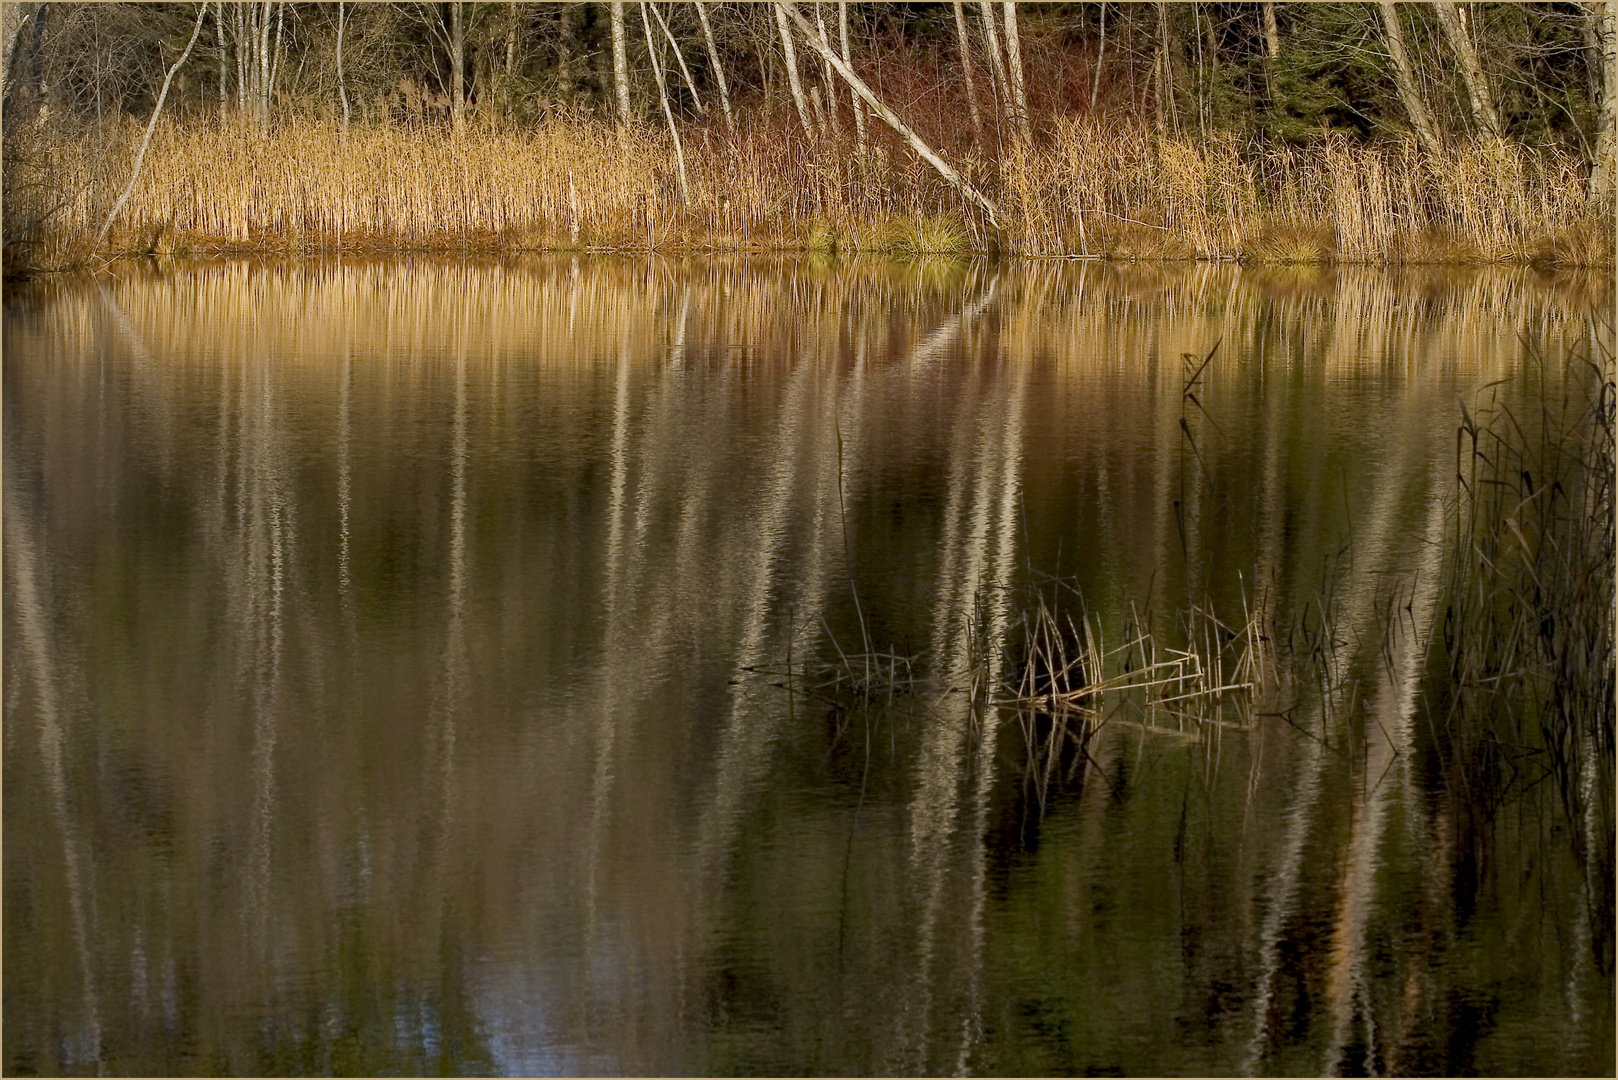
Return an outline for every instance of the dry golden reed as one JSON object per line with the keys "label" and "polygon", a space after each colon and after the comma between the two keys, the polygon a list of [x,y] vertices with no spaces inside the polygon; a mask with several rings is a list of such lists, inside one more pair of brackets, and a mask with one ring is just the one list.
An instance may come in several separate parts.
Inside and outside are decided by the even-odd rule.
{"label": "dry golden reed", "polygon": [[[442,128],[354,128],[318,121],[290,123],[267,131],[232,125],[163,122],[156,131],[140,181],[108,239],[114,253],[312,252],[342,250],[881,250],[911,255],[996,251],[1026,255],[1296,262],[1519,262],[1610,267],[1613,248],[1611,216],[1588,208],[1582,166],[1574,156],[1488,139],[1460,142],[1436,158],[1407,141],[1364,146],[1336,136],[1304,149],[1245,145],[1232,133],[1166,139],[1141,123],[1056,119],[1035,144],[1012,144],[994,160],[974,152],[961,169],[1001,206],[1001,228],[993,231],[957,192],[907,152],[879,143],[861,147],[845,135],[814,145],[762,123],[733,136],[705,127],[684,131],[688,186],[682,187],[672,141],[663,128],[614,126],[580,114],[514,132],[478,127],[458,138]],[[88,260],[90,243],[132,167],[137,128],[127,124],[92,154],[80,140],[61,140],[42,167],[42,186],[67,198],[33,239],[31,260],[39,266],[65,265]]]}

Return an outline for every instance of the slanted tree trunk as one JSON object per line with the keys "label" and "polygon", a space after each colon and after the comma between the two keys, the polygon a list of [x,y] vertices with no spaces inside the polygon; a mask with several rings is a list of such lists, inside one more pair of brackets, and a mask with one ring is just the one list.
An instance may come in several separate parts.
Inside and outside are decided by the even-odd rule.
{"label": "slanted tree trunk", "polygon": [[[1602,79],[1599,116],[1588,196],[1591,209],[1599,212],[1612,197],[1618,173],[1618,0],[1595,4],[1589,16],[1595,22],[1601,55],[1600,70]],[[1610,216],[1612,211],[1609,206],[1605,212]]]}
{"label": "slanted tree trunk", "polygon": [[92,250],[99,250],[116,218],[126,203],[138,181],[145,155],[167,94],[175,74],[188,57],[200,33],[207,11],[207,4],[199,4],[197,19],[187,44],[181,55],[167,71],[144,134],[128,183],[113,207],[98,233]]}
{"label": "slanted tree trunk", "polygon": [[718,51],[705,3],[701,0],[696,0],[695,6],[702,29],[706,48],[711,66],[719,92],[722,111],[728,133],[735,134],[735,127],[724,69]]}
{"label": "slanted tree trunk", "polygon": [[12,84],[11,73],[23,33],[31,21],[33,3],[7,2],[0,5],[0,35],[4,41],[4,55],[3,66],[0,70],[0,102],[9,101]]}
{"label": "slanted tree trunk", "polygon": [[983,120],[975,76],[969,36],[964,7],[962,0],[954,0],[953,6],[957,31],[961,67],[967,93],[974,141],[981,145],[984,141]]}
{"label": "slanted tree trunk", "polygon": [[[656,20],[664,36],[670,44],[683,77],[691,91],[694,105],[699,115],[705,119],[707,114],[701,102],[695,82],[681,52],[678,44],[655,2],[650,4],[651,13]],[[643,0],[642,11],[644,17],[647,5]]]}
{"label": "slanted tree trunk", "polygon": [[689,192],[683,148],[668,100],[667,89],[651,27],[651,20],[647,16],[647,0],[641,0],[641,12],[643,27],[648,47],[648,53],[660,103],[676,153],[680,197],[683,205],[689,203]]}
{"label": "slanted tree trunk", "polygon": [[789,19],[812,48],[831,63],[834,69],[856,94],[865,100],[874,112],[902,138],[948,182],[984,211],[991,226],[1000,229],[998,207],[928,147],[925,142],[880,100],[843,59],[837,56],[827,41],[817,37],[813,28],[791,5],[778,1],[773,6],[783,20]]}
{"label": "slanted tree trunk", "polygon": [[[848,3],[844,0],[839,1],[839,29],[842,60],[851,66],[852,60],[848,19]],[[867,122],[863,103],[857,94],[850,93],[850,102],[855,120],[857,145],[863,149],[867,143]],[[956,5],[958,12],[960,5],[958,1]]]}
{"label": "slanted tree trunk", "polygon": [[[777,2],[773,7],[778,30],[782,43],[789,86],[801,123],[811,142],[817,141],[818,136],[799,76],[796,54],[785,9]],[[806,30],[806,37],[811,36]]]}
{"label": "slanted tree trunk", "polygon": [[1014,119],[1019,136],[1025,143],[1032,141],[1031,122],[1026,93],[1023,62],[1021,57],[1017,10],[1017,4],[1012,0],[1004,0],[1002,6],[1005,23],[1005,33],[1007,56],[1007,65],[1010,75]]}
{"label": "slanted tree trunk", "polygon": [[1462,75],[1469,97],[1475,122],[1480,132],[1486,137],[1503,138],[1503,129],[1492,99],[1490,85],[1463,21],[1455,0],[1434,0],[1434,6],[1444,33],[1459,61]]}
{"label": "slanted tree trunk", "polygon": [[627,126],[631,120],[627,67],[627,53],[624,5],[623,0],[613,0],[610,6],[613,64],[618,119],[620,124]]}
{"label": "slanted tree trunk", "polygon": [[1442,150],[1443,141],[1439,130],[1421,95],[1408,54],[1397,8],[1391,0],[1380,0],[1379,6],[1389,53],[1393,64],[1396,89],[1422,147],[1428,154],[1437,156]]}

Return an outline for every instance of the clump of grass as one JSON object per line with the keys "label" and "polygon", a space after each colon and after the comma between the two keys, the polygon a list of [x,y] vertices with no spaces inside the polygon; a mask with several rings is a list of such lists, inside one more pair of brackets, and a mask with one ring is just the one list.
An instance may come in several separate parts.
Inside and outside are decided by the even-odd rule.
{"label": "clump of grass", "polygon": [[1291,222],[1281,222],[1264,226],[1257,230],[1245,244],[1241,255],[1248,260],[1267,263],[1323,263],[1332,261],[1336,254],[1335,236],[1332,230],[1323,224],[1299,224]]}
{"label": "clump of grass", "polygon": [[1426,676],[1433,742],[1455,780],[1458,817],[1487,819],[1512,794],[1550,777],[1559,791],[1577,852],[1586,868],[1598,959],[1611,970],[1614,868],[1615,564],[1615,390],[1612,355],[1593,342],[1588,354],[1573,359],[1560,402],[1552,398],[1534,414],[1519,415],[1495,396],[1475,414],[1465,408],[1457,435],[1457,493],[1444,587],[1443,632]]}

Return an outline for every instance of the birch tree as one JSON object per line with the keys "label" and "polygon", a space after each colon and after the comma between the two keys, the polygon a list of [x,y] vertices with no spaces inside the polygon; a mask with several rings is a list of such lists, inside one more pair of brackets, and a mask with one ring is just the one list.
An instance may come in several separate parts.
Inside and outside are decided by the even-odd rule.
{"label": "birch tree", "polygon": [[977,88],[969,36],[964,7],[962,0],[954,0],[953,7],[956,25],[961,67],[967,93],[972,129],[975,141],[981,145],[984,141],[984,130],[980,103]]}
{"label": "birch tree", "polygon": [[1421,95],[1414,69],[1408,54],[1398,11],[1392,0],[1380,0],[1379,6],[1388,52],[1393,64],[1393,73],[1398,95],[1423,149],[1430,155],[1440,154],[1443,145],[1439,130]]}
{"label": "birch tree", "polygon": [[1026,94],[1023,64],[1021,54],[1017,10],[1017,3],[1012,0],[1004,0],[1002,7],[1005,23],[1005,37],[1013,107],[1013,115],[1019,137],[1025,142],[1030,142],[1032,137],[1031,122]]}
{"label": "birch tree", "polygon": [[[779,2],[772,5],[779,35],[782,43],[788,83],[801,123],[812,144],[818,136],[800,80],[795,50],[785,8]],[[813,36],[806,29],[806,37]]]}
{"label": "birch tree", "polygon": [[631,117],[627,69],[627,51],[624,4],[623,0],[614,0],[610,5],[610,12],[614,81],[618,120],[621,125],[628,126]]}
{"label": "birch tree", "polygon": [[651,21],[647,16],[647,0],[641,0],[641,16],[648,49],[648,54],[660,103],[676,153],[679,187],[682,205],[689,203],[689,190],[683,148],[668,100],[667,89],[651,27]]}
{"label": "birch tree", "polygon": [[[844,0],[838,2],[839,14],[839,28],[842,59],[851,66],[852,62],[848,17],[848,3]],[[850,93],[850,102],[855,120],[857,145],[863,149],[867,142],[867,122],[863,103],[857,94]],[[960,5],[958,1],[956,5],[958,12]]]}
{"label": "birch tree", "polygon": [[114,221],[128,200],[137,183],[146,153],[156,124],[174,76],[190,54],[200,32],[207,13],[207,3],[200,3],[198,7],[197,19],[190,37],[180,56],[167,71],[144,133],[128,183],[106,218],[95,240],[92,250],[98,250],[106,238]]}
{"label": "birch tree", "polygon": [[1446,39],[1455,53],[1472,108],[1473,117],[1478,128],[1485,136],[1498,139],[1503,137],[1503,129],[1493,101],[1491,88],[1455,0],[1434,0],[1434,6]]}
{"label": "birch tree", "polygon": [[704,0],[695,0],[695,6],[704,37],[705,46],[719,92],[722,112],[727,129],[733,136],[736,130],[728,90],[727,81]]}
{"label": "birch tree", "polygon": [[783,23],[789,18],[810,46],[824,59],[828,60],[836,72],[849,86],[851,90],[865,100],[872,110],[944,179],[985,212],[990,225],[996,229],[1001,228],[998,207],[927,146],[925,142],[879,99],[869,87],[842,58],[838,57],[827,41],[817,36],[812,26],[789,4],[776,0],[773,6]]}

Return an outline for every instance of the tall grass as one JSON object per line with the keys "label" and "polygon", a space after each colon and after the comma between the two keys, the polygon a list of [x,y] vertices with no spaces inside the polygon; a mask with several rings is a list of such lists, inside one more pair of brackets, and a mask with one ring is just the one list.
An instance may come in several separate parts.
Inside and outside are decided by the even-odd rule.
{"label": "tall grass", "polygon": [[1611,971],[1613,944],[1610,932],[1614,882],[1615,563],[1615,390],[1612,354],[1593,338],[1584,356],[1576,358],[1563,400],[1521,417],[1494,399],[1475,416],[1467,410],[1457,434],[1457,498],[1445,586],[1444,628],[1428,674],[1433,736],[1457,788],[1457,815],[1475,834],[1510,796],[1545,779],[1554,782],[1564,805],[1573,843],[1585,866],[1598,956]]}
{"label": "tall grass", "polygon": [[[861,148],[844,136],[812,146],[788,126],[760,118],[733,137],[707,127],[685,132],[690,192],[680,193],[672,139],[656,127],[617,128],[583,114],[554,117],[527,131],[475,128],[459,139],[443,128],[341,128],[327,121],[292,122],[269,131],[196,120],[160,123],[139,184],[109,238],[118,253],[415,249],[776,250],[882,250],[914,255],[992,250],[1039,256],[1088,255],[1124,259],[1398,262],[1457,261],[1612,265],[1612,222],[1586,207],[1586,183],[1575,157],[1496,141],[1461,142],[1435,159],[1407,141],[1365,146],[1334,137],[1304,149],[1246,145],[1229,133],[1166,139],[1140,123],[1057,119],[1034,145],[1014,143],[997,155],[969,151],[961,168],[1003,207],[1001,231],[992,231],[959,194],[906,151],[879,141]],[[27,238],[30,262],[48,267],[80,262],[133,164],[136,124],[93,134],[56,131],[28,171],[29,189],[67,203]]]}

